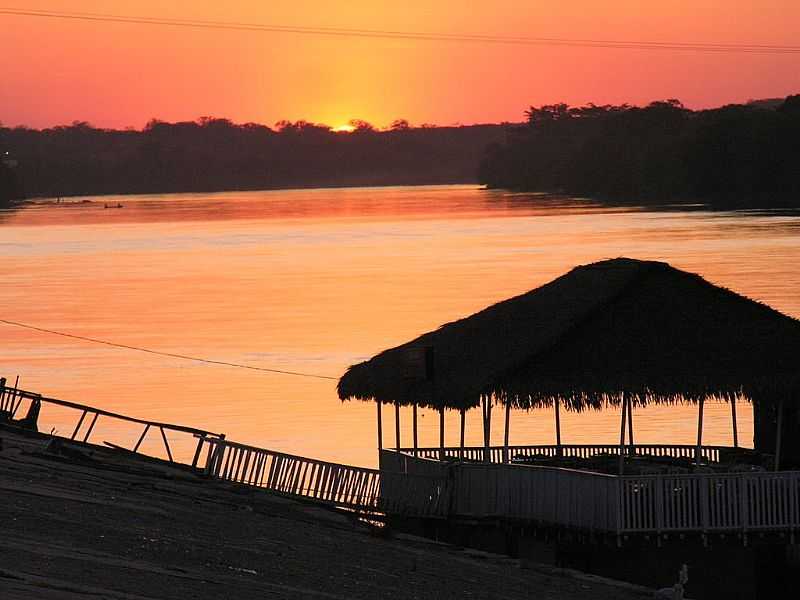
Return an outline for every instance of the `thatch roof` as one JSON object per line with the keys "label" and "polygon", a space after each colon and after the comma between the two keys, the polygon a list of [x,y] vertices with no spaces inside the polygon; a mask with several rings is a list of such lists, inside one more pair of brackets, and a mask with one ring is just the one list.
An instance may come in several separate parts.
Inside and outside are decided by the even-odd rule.
{"label": "thatch roof", "polygon": [[[350,368],[338,383],[339,398],[396,402],[430,407],[465,408],[476,406],[487,393],[521,408],[548,405],[557,397],[575,410],[618,402],[623,391],[638,403],[688,401],[715,395],[724,397],[741,392],[769,400],[783,396],[799,398],[800,321],[664,263],[620,258],[579,267],[541,287],[444,326]],[[409,353],[418,348],[433,348],[434,377],[409,376]]]}

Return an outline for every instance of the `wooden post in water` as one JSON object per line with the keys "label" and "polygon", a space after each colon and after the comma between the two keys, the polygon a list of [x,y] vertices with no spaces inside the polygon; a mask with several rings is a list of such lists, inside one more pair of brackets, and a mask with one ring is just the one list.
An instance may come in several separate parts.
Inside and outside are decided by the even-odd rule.
{"label": "wooden post in water", "polygon": [[414,456],[416,457],[418,454],[418,408],[416,402],[413,405],[413,442]]}
{"label": "wooden post in water", "polygon": [[484,443],[484,462],[489,463],[491,462],[490,440],[491,438],[491,397],[488,395],[484,395],[482,400],[483,404]]}
{"label": "wooden post in water", "polygon": [[697,438],[695,454],[695,463],[699,465],[702,457],[702,437],[703,425],[704,403],[704,397],[701,397],[699,401],[698,418],[698,423]]}
{"label": "wooden post in water", "polygon": [[784,401],[783,396],[780,400],[778,407],[777,421],[776,442],[774,469],[775,471],[779,470],[780,461],[783,423]]}
{"label": "wooden post in water", "polygon": [[377,415],[377,427],[378,449],[379,451],[382,450],[382,419],[381,402],[376,399]]}
{"label": "wooden post in water", "polygon": [[735,394],[731,396],[732,429],[733,433],[733,446],[738,449],[738,433],[736,411],[736,396]]}
{"label": "wooden post in water", "polygon": [[509,463],[509,441],[510,419],[510,400],[506,398],[505,414],[504,433],[504,442],[503,463]]}
{"label": "wooden post in water", "polygon": [[487,457],[488,448],[487,447],[487,420],[486,401],[485,396],[481,396],[480,402],[481,404],[482,417],[483,437],[483,455],[484,462],[488,462]]}
{"label": "wooden post in water", "polygon": [[634,445],[633,424],[633,408],[632,401],[629,395],[626,395],[628,403],[627,419],[628,421],[628,433],[629,455],[634,455],[635,453]]}
{"label": "wooden post in water", "polygon": [[626,422],[627,402],[623,391],[622,395],[621,408],[621,423],[619,449],[619,475],[624,475],[624,456],[625,434]]}
{"label": "wooden post in water", "polygon": [[557,397],[554,400],[555,426],[556,432],[556,455],[560,458],[563,454],[561,436],[560,413],[560,401]]}
{"label": "wooden post in water", "polygon": [[19,402],[15,404],[18,388],[19,390],[19,382],[21,376],[17,375],[15,381],[14,387],[11,393],[10,400],[10,405],[9,409],[11,413],[11,420],[15,417],[18,409],[22,402],[22,398],[20,396]]}
{"label": "wooden post in water", "polygon": [[400,407],[399,402],[395,402],[395,423],[396,445],[396,450],[399,451],[401,446],[400,421]]}
{"label": "wooden post in water", "polygon": [[463,460],[464,456],[465,438],[465,409],[461,407],[460,411],[460,440],[459,459]]}
{"label": "wooden post in water", "polygon": [[439,422],[440,434],[439,438],[440,454],[440,461],[445,461],[445,428],[444,409],[443,405],[439,410]]}

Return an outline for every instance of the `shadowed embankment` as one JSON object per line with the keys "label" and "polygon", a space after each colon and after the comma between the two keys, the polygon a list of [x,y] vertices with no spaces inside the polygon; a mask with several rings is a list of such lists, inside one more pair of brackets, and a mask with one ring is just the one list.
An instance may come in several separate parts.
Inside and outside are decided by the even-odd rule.
{"label": "shadowed embankment", "polygon": [[96,597],[117,599],[250,598],[531,598],[577,600],[630,599],[651,596],[644,589],[471,551],[414,538],[378,533],[342,514],[240,487],[211,482],[188,472],[103,449],[67,445],[58,453],[45,452],[46,438],[25,436],[0,429],[0,479],[2,535],[0,539],[0,595],[4,600],[81,599]]}

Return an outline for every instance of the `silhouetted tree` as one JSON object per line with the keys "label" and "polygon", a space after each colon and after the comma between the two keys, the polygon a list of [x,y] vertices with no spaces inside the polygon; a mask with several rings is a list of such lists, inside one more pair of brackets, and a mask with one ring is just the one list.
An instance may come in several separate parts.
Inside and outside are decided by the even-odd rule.
{"label": "silhouetted tree", "polygon": [[10,165],[14,164],[7,157],[4,151],[0,156],[0,208],[6,208],[10,206],[13,200],[20,199],[22,195],[15,169]]}
{"label": "silhouetted tree", "polygon": [[28,187],[25,192],[31,196],[60,196],[122,193],[197,192],[203,191],[267,189],[293,187],[475,182],[475,168],[486,145],[504,137],[504,127],[493,125],[423,129],[411,127],[379,132],[367,122],[359,122],[357,134],[335,133],[328,126],[302,120],[278,122],[274,129],[254,123],[236,124],[226,119],[203,117],[197,120],[171,123],[153,119],[141,131],[97,129],[84,122],[41,130],[0,127],[0,148],[9,148],[20,160],[19,177]]}
{"label": "silhouetted tree", "polygon": [[526,110],[526,125],[509,128],[505,143],[492,145],[487,149],[479,168],[479,181],[493,187],[587,195],[621,202],[654,203],[679,200],[704,200],[721,207],[800,205],[800,107],[800,96],[791,96],[778,105],[753,102],[697,112],[687,109],[676,99],[654,102],[643,108],[625,105],[572,107],[560,103]]}
{"label": "silhouetted tree", "polygon": [[353,133],[362,133],[373,132],[377,129],[370,123],[364,120],[358,119],[351,119],[348,123],[353,129]]}

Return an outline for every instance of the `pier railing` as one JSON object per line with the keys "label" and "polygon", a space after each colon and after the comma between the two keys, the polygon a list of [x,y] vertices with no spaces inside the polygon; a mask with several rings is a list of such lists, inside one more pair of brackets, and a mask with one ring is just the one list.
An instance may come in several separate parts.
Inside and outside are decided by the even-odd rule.
{"label": "pier railing", "polygon": [[[136,418],[78,403],[43,396],[40,394],[6,385],[6,379],[0,378],[0,419],[23,427],[41,429],[43,424],[55,422],[55,418],[50,414],[59,411],[59,423],[71,421],[74,425],[69,435],[58,435],[54,436],[84,443],[97,443],[97,427],[99,421],[113,421],[119,431],[124,423],[134,435],[125,444],[119,435],[109,436],[107,432],[103,437],[114,437],[116,441],[102,440],[103,444],[120,450],[157,458],[165,458],[171,463],[197,466],[204,439],[224,439],[225,435],[196,428]],[[146,441],[153,442],[154,436],[157,444],[143,445]],[[185,447],[194,451],[191,455]]]}
{"label": "pier railing", "polygon": [[[68,440],[89,444],[99,420],[125,423],[139,432],[130,448],[103,440],[107,446],[143,455],[143,441],[150,431],[159,435],[168,462],[190,466],[210,478],[251,486],[275,493],[358,511],[402,516],[488,518],[571,529],[623,535],[643,534],[775,532],[792,536],[800,526],[800,471],[765,472],[673,473],[616,476],[585,470],[535,464],[535,458],[562,457],[586,458],[620,454],[619,445],[547,445],[490,447],[486,463],[484,447],[444,448],[444,462],[439,447],[380,451],[380,469],[351,466],[302,457],[229,441],[223,435],[199,429],[135,418],[77,403],[51,398],[9,386],[0,378],[0,419],[19,427],[36,428],[51,410],[65,411],[75,423]],[[695,446],[639,444],[622,448],[625,454],[652,457],[694,458]],[[712,465],[724,458],[725,446],[703,446],[701,456]],[[178,434],[188,438],[186,457],[173,454],[169,438]]]}
{"label": "pier railing", "polygon": [[445,516],[448,507],[449,491],[447,478],[435,473],[403,473],[346,465],[297,456],[220,439],[207,438],[202,441],[206,447],[205,473],[212,478],[248,485],[285,495],[360,511],[419,516]]}
{"label": "pier railing", "polygon": [[461,463],[456,466],[454,475],[453,514],[475,518],[498,518],[575,529],[616,533],[619,529],[619,482],[616,476],[585,471],[559,468],[501,464]]}
{"label": "pier railing", "polygon": [[727,532],[769,531],[791,532],[800,527],[800,471],[775,472],[669,475],[654,475],[619,478],[620,492],[620,514],[619,531],[626,533],[649,532]]}
{"label": "pier railing", "polygon": [[[507,449],[503,446],[492,446],[487,449],[482,446],[452,447],[444,447],[444,459],[476,462],[485,462],[488,453],[488,461],[494,464],[539,458],[547,458],[561,457],[568,458],[589,458],[601,455],[609,455],[620,456],[620,446],[613,444],[597,444],[565,445],[510,445]],[[652,457],[687,458],[695,458],[696,445],[674,444],[626,444],[622,449],[623,454]],[[438,460],[442,455],[442,449],[438,447],[423,447],[419,448],[401,448],[400,452],[417,457]],[[708,462],[720,462],[720,452],[727,448],[719,446],[701,446],[701,458]]]}
{"label": "pier railing", "polygon": [[[48,397],[13,386],[7,386],[5,379],[0,378],[0,422],[31,430],[47,430],[52,422],[69,422],[70,435],[51,435],[82,444],[91,444],[101,439],[103,444],[117,450],[151,457],[192,468],[210,478],[248,485],[280,494],[369,513],[385,513],[420,516],[445,516],[450,496],[449,482],[442,471],[412,474],[346,465],[297,456],[225,440],[225,435],[195,428],[141,419],[73,402]],[[114,426],[100,437],[96,426],[101,419],[106,425],[109,420]],[[137,433],[126,444],[122,443],[120,428]],[[179,448],[175,448],[174,439],[179,435],[183,436]],[[110,434],[116,442],[102,439]],[[144,443],[149,434],[152,438],[149,445]],[[57,418],[49,413],[59,410]]]}
{"label": "pier railing", "polygon": [[[487,463],[478,458],[472,461],[441,461],[405,452],[382,451],[381,467],[412,473],[424,472],[433,469],[447,469],[451,487],[450,516],[483,519],[504,519],[553,527],[624,535],[635,534],[779,532],[793,535],[793,531],[800,528],[800,471],[769,472],[669,473],[635,476],[610,475],[586,470],[499,462]],[[694,446],[648,446],[655,456],[692,457]],[[587,452],[600,452],[605,446],[572,446],[573,456],[588,457]],[[712,447],[706,455],[712,461],[725,451],[725,447]],[[398,458],[383,457],[393,454]]]}

